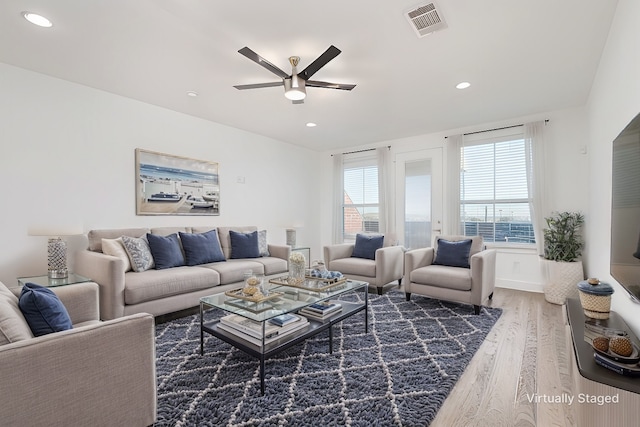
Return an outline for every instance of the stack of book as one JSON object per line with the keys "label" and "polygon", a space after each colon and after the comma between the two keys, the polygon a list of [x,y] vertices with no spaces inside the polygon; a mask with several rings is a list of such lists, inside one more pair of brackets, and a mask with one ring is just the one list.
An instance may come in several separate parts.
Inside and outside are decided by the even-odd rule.
{"label": "stack of book", "polygon": [[339,302],[333,301],[325,301],[323,302],[318,302],[308,306],[300,310],[299,313],[307,317],[318,320],[323,320],[333,315],[342,310],[342,306]]}
{"label": "stack of book", "polygon": [[281,315],[264,322],[255,321],[235,314],[231,314],[221,318],[218,324],[218,328],[234,335],[253,344],[262,346],[263,330],[264,325],[264,344],[268,344],[307,327],[309,323],[305,317],[292,314],[287,314]]}

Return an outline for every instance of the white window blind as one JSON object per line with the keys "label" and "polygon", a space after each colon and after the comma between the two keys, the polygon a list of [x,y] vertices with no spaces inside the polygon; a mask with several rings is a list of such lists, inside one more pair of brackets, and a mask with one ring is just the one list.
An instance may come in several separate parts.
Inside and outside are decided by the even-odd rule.
{"label": "white window blind", "polygon": [[526,170],[527,156],[531,151],[526,149],[522,126],[518,127],[465,136],[461,150],[460,203],[460,213],[461,233],[465,235],[482,235],[486,242],[535,243],[529,204],[531,200],[528,191]]}
{"label": "white window blind", "polygon": [[379,207],[378,174],[375,153],[358,154],[344,159],[344,202],[342,207],[343,213],[343,242],[354,242],[356,234],[360,232],[379,232]]}

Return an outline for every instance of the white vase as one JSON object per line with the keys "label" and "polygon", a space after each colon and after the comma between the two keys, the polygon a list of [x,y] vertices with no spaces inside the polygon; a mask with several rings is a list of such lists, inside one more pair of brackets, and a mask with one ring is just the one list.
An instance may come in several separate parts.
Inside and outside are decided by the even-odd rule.
{"label": "white vase", "polygon": [[578,297],[578,289],[577,284],[584,279],[584,275],[582,261],[568,262],[563,262],[541,259],[543,271],[543,276],[546,280],[544,287],[544,293],[546,301],[556,304],[565,304],[567,298],[572,297]]}

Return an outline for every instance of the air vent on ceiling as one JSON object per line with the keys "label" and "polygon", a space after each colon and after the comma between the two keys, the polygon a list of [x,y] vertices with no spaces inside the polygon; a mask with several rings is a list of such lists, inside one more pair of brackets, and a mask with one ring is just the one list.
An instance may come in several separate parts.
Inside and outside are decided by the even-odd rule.
{"label": "air vent on ceiling", "polygon": [[431,2],[414,7],[409,10],[405,14],[413,29],[419,37],[422,37],[447,27],[447,25],[442,15],[439,11],[435,2]]}

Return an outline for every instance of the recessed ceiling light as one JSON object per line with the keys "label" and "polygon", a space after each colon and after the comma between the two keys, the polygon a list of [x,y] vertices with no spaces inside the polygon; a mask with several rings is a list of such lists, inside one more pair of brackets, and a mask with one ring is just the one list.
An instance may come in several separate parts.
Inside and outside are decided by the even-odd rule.
{"label": "recessed ceiling light", "polygon": [[23,11],[22,14],[24,18],[33,24],[42,27],[52,27],[52,22],[48,19],[43,16],[33,13],[27,11]]}
{"label": "recessed ceiling light", "polygon": [[458,89],[465,89],[469,87],[470,87],[471,84],[468,82],[462,82],[456,85],[457,90]]}
{"label": "recessed ceiling light", "polygon": [[198,93],[194,91],[187,91],[187,96],[193,97],[197,97],[198,95]]}
{"label": "recessed ceiling light", "polygon": [[306,126],[309,127],[316,127],[317,125],[318,124],[311,122],[306,123]]}

